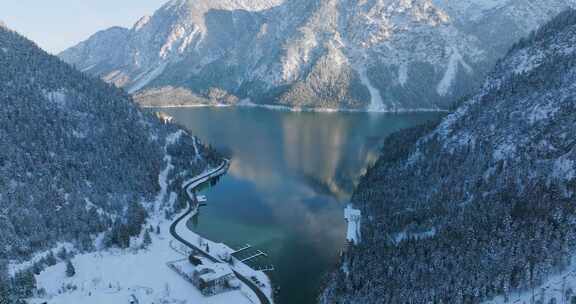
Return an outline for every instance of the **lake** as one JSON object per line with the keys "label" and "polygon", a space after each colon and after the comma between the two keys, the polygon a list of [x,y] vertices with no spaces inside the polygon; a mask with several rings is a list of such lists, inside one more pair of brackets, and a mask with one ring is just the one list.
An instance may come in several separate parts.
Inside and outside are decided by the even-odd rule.
{"label": "lake", "polygon": [[177,122],[187,127],[195,135],[232,158],[230,171],[215,187],[205,191],[209,201],[194,222],[194,229],[210,240],[223,242],[234,248],[240,248],[247,244],[254,246],[239,256],[248,257],[260,250],[269,255],[247,262],[254,267],[274,266],[275,270],[269,273],[277,289],[277,304],[311,304],[315,302],[324,277],[337,263],[340,249],[345,245],[345,226],[343,210],[356,184],[368,166],[376,160],[385,137],[395,131],[417,125],[438,117],[437,113],[384,114],[358,113],[325,113],[277,111],[258,108],[178,108],[158,109],[173,116]]}

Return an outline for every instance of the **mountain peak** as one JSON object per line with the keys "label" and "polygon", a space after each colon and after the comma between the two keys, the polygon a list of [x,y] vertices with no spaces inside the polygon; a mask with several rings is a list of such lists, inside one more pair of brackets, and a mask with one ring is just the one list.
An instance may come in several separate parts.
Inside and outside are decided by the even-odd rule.
{"label": "mountain peak", "polygon": [[184,9],[196,12],[198,11],[205,12],[211,9],[234,10],[259,11],[272,8],[281,4],[285,1],[283,0],[172,0],[165,5],[162,9],[172,9],[170,10],[179,9],[177,10]]}
{"label": "mountain peak", "polygon": [[[62,56],[64,60],[133,92],[181,86],[183,90],[191,93],[181,97],[195,103],[197,99],[188,96],[200,96],[205,99],[211,98],[208,93],[212,89],[224,90],[236,100],[249,99],[255,103],[278,104],[296,107],[362,109],[384,111],[398,111],[419,109],[434,110],[448,107],[452,101],[469,92],[513,43],[564,9],[567,5],[576,6],[573,0],[409,0],[170,0],[151,17],[140,19],[132,31],[91,38],[89,43],[73,47]],[[501,36],[500,28],[507,28],[510,35]],[[333,87],[335,79],[347,85]]]}

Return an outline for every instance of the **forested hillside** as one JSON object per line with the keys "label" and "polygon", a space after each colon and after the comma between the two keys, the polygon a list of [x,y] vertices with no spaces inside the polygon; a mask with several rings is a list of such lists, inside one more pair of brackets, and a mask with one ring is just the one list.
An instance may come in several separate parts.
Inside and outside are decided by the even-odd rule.
{"label": "forested hillside", "polygon": [[[171,158],[171,164],[175,167],[167,178],[170,189],[179,189],[178,182],[201,171],[208,165],[218,163],[215,154],[200,145],[191,136],[174,136],[183,133],[174,125],[164,125],[151,115],[142,113],[127,94],[101,81],[85,75],[38,48],[35,44],[10,30],[0,26],[0,303],[5,303],[10,284],[5,269],[6,260],[24,261],[38,251],[50,249],[59,242],[70,242],[80,251],[93,250],[96,235],[114,228],[107,236],[107,246],[127,246],[126,241],[131,236],[138,235],[151,207],[144,202],[152,202],[160,190],[159,173],[168,165],[166,160]],[[21,298],[31,291],[14,285],[11,293]],[[33,281],[29,273],[19,273],[15,279],[16,283]]]}
{"label": "forested hillside", "polygon": [[512,48],[506,57],[499,62],[479,92],[464,102],[459,109],[435,126],[410,130],[389,138],[384,147],[388,156],[381,158],[363,179],[351,201],[363,211],[363,242],[358,246],[354,246],[343,256],[341,269],[334,273],[320,300],[324,304],[345,303],[478,303],[496,296],[536,290],[543,280],[567,267],[576,250],[576,68],[576,11],[568,10]]}

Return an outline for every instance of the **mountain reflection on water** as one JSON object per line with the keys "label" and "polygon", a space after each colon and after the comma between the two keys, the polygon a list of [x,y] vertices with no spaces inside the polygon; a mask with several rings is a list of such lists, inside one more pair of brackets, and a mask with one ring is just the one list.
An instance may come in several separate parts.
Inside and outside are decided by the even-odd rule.
{"label": "mountain reflection on water", "polygon": [[282,304],[302,303],[315,303],[317,292],[320,287],[322,277],[337,261],[339,251],[344,245],[345,224],[343,218],[343,208],[350,197],[354,187],[368,166],[376,160],[384,137],[397,130],[419,124],[439,116],[431,113],[391,115],[360,113],[320,113],[273,111],[256,108],[174,108],[164,110],[205,142],[232,156],[232,161],[229,173],[216,187],[208,191],[208,206],[202,210],[196,225],[198,232],[211,239],[239,247],[247,243],[267,252],[270,257],[250,262],[255,266],[274,265],[277,270],[270,274],[275,284],[280,287],[277,303]]}

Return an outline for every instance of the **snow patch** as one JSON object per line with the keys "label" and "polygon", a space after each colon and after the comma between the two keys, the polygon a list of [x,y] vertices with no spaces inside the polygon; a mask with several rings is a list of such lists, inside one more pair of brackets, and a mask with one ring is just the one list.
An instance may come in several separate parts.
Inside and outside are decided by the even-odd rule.
{"label": "snow patch", "polygon": [[517,147],[514,145],[510,143],[503,143],[499,145],[498,145],[494,151],[493,154],[493,158],[496,162],[497,161],[508,159],[513,157],[516,153]]}
{"label": "snow patch", "polygon": [[387,111],[386,107],[384,104],[383,99],[379,90],[373,86],[367,74],[367,71],[365,67],[362,67],[359,71],[361,83],[366,87],[367,87],[370,93],[371,98],[369,108],[368,106],[368,111],[373,112],[383,112]]}
{"label": "snow patch", "polygon": [[441,96],[445,96],[448,94],[454,83],[460,66],[461,64],[469,74],[472,70],[471,67],[465,63],[461,54],[456,48],[453,48],[450,50],[451,54],[446,71],[442,79],[438,85],[437,89],[437,93]]}
{"label": "snow patch", "polygon": [[528,120],[531,124],[535,124],[537,122],[550,119],[554,114],[558,112],[559,108],[555,105],[549,102],[545,104],[538,104],[532,109],[531,110],[528,115]]}
{"label": "snow patch", "polygon": [[194,161],[196,162],[203,161],[202,154],[201,156],[200,150],[198,144],[198,140],[195,136],[193,139],[193,145],[195,153],[195,157]]}
{"label": "snow patch", "polygon": [[436,229],[434,228],[424,232],[418,233],[414,233],[404,232],[398,233],[395,235],[393,237],[395,244],[397,245],[403,241],[406,240],[410,239],[421,240],[434,237],[437,233]]}
{"label": "snow patch", "polygon": [[556,160],[554,164],[553,175],[558,178],[561,179],[569,181],[570,180],[574,179],[576,176],[576,163],[572,160],[564,158],[559,158],[561,159]]}
{"label": "snow patch", "polygon": [[398,75],[398,81],[401,86],[405,86],[408,80],[408,65],[406,64],[401,64],[399,68]]}
{"label": "snow patch", "polygon": [[49,101],[55,104],[60,108],[64,108],[66,104],[66,93],[63,89],[58,91],[44,91],[44,95],[48,101]]}
{"label": "snow patch", "polygon": [[72,133],[73,136],[80,139],[83,139],[87,137],[87,134],[85,132],[76,130],[73,130]]}
{"label": "snow patch", "polygon": [[135,31],[139,31],[140,30],[146,25],[150,22],[151,18],[151,16],[145,16],[141,18],[137,21],[133,28]]}
{"label": "snow patch", "polygon": [[163,62],[160,64],[155,68],[149,71],[142,74],[138,77],[135,79],[134,83],[130,88],[128,91],[129,93],[133,93],[143,88],[144,87],[163,73],[168,64],[167,62]]}
{"label": "snow patch", "polygon": [[174,169],[174,165],[172,163],[172,158],[167,152],[167,147],[177,142],[184,134],[184,130],[179,130],[167,136],[166,141],[164,148],[165,157],[164,158],[164,162],[166,163],[166,167],[161,171],[159,175],[158,180],[160,187],[160,191],[156,197],[154,205],[156,210],[157,215],[160,211],[160,209],[164,202],[168,193],[168,175],[170,171]]}
{"label": "snow patch", "polygon": [[536,54],[528,54],[528,50],[524,49],[519,52],[514,58],[512,64],[514,67],[514,74],[520,74],[525,73],[530,71],[541,65],[544,59],[544,55],[541,51]]}

